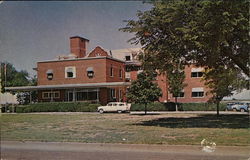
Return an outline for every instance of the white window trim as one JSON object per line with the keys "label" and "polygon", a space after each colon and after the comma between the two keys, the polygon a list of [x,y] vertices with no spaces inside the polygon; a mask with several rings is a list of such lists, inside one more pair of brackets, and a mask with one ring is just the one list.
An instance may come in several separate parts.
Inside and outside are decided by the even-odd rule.
{"label": "white window trim", "polygon": [[[114,68],[112,64],[109,71],[109,72],[110,72],[110,73],[109,73],[110,77],[114,77]],[[110,70],[111,72],[111,68],[112,70],[112,71],[111,73]],[[111,74],[112,73],[112,75]]]}
{"label": "white window trim", "polygon": [[[68,79],[75,78],[76,78],[76,67],[74,66],[67,66],[69,67],[65,67],[65,78],[70,78]],[[68,77],[67,74],[67,70],[69,69],[72,68],[73,72],[73,77]]]}
{"label": "white window trim", "polygon": [[[52,97],[49,96],[51,94],[53,94],[53,96],[54,94],[53,99],[57,99],[60,98],[60,91],[54,91],[50,92],[42,92],[42,99],[51,99]],[[55,92],[56,93],[58,93],[58,97],[55,97]],[[43,96],[47,93],[47,95],[48,93],[48,97]]]}
{"label": "white window trim", "polygon": [[[204,97],[205,93],[204,91],[192,91],[191,94],[191,98],[204,98],[205,96]],[[203,92],[203,96],[201,97],[193,97],[192,94],[194,92]]]}

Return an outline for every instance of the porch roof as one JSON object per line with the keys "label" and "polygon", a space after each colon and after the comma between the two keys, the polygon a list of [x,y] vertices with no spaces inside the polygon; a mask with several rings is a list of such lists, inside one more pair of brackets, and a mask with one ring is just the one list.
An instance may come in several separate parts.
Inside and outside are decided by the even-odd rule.
{"label": "porch roof", "polygon": [[37,90],[54,89],[63,89],[80,88],[93,88],[110,87],[124,86],[128,86],[132,83],[128,82],[107,82],[103,83],[94,83],[76,84],[69,84],[51,85],[47,85],[29,86],[11,87],[5,87],[5,90],[10,91],[32,91]]}

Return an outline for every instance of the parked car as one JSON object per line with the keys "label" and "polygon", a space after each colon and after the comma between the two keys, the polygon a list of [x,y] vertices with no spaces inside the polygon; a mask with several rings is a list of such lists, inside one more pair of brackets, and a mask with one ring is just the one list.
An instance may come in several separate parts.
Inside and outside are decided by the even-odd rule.
{"label": "parked car", "polygon": [[249,110],[250,103],[243,103],[237,102],[235,103],[228,103],[226,109],[228,111],[235,111],[248,112]]}
{"label": "parked car", "polygon": [[110,112],[116,112],[120,113],[125,112],[129,112],[130,110],[131,105],[130,103],[120,102],[112,102],[108,103],[106,106],[102,106],[98,107],[98,111],[99,113]]}

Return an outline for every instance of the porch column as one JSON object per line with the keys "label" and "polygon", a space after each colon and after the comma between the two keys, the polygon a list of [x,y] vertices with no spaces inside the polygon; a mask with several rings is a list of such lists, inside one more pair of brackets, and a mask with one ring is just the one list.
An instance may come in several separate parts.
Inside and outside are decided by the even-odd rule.
{"label": "porch column", "polygon": [[30,91],[30,103],[32,103],[32,91]]}
{"label": "porch column", "polygon": [[76,100],[75,87],[73,90],[73,102],[77,101]]}
{"label": "porch column", "polygon": [[99,102],[99,88],[97,88],[97,102]]}

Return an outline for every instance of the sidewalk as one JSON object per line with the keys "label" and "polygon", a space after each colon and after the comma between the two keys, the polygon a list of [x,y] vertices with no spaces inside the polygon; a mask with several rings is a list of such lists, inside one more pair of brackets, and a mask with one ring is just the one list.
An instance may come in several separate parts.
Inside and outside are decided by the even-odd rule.
{"label": "sidewalk", "polygon": [[104,152],[108,151],[117,152],[149,152],[180,153],[184,153],[188,154],[190,153],[199,155],[202,154],[225,155],[229,156],[230,155],[250,156],[250,146],[217,146],[215,151],[212,153],[206,153],[202,151],[202,147],[197,145],[160,145],[138,144],[114,144],[104,143],[106,144],[100,143],[86,143],[64,142],[33,142],[5,141],[1,141],[1,149],[13,149],[34,150],[57,151],[73,151],[77,152],[84,151]]}

